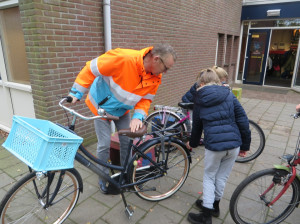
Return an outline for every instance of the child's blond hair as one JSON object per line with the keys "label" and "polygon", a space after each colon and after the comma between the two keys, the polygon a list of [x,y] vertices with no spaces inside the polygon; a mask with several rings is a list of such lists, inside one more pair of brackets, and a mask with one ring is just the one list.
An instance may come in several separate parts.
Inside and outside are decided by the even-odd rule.
{"label": "child's blond hair", "polygon": [[215,66],[212,67],[212,68],[216,73],[221,81],[227,81],[228,79],[228,73],[221,67],[219,67],[215,65]]}
{"label": "child's blond hair", "polygon": [[203,69],[198,76],[198,78],[197,83],[199,87],[201,85],[199,84],[210,85],[215,85],[213,84],[219,85],[221,84],[220,79],[214,70],[210,68],[206,68],[208,69]]}

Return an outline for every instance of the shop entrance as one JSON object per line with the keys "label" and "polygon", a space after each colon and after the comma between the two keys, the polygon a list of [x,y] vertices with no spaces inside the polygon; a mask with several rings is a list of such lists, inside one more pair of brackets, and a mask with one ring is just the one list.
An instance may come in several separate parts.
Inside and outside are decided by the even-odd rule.
{"label": "shop entrance", "polygon": [[299,29],[288,29],[249,29],[248,36],[248,44],[247,44],[245,61],[243,73],[243,84],[249,84],[262,85],[284,87],[290,88],[292,85],[294,71],[296,71],[295,66],[297,67],[296,58],[298,49],[299,35]]}
{"label": "shop entrance", "polygon": [[299,30],[293,29],[285,29],[281,30],[272,30],[272,36],[270,42],[269,55],[267,64],[267,68],[265,78],[265,85],[285,87],[291,87],[293,74],[296,60],[296,55],[298,48],[299,34]]}

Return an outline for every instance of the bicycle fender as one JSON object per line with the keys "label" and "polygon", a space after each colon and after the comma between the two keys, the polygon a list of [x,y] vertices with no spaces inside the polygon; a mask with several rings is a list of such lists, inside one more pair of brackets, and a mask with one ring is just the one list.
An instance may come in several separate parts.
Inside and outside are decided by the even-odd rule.
{"label": "bicycle fender", "polygon": [[[289,172],[290,172],[290,168],[283,165],[274,165],[275,168],[281,170],[285,170]],[[297,179],[294,180],[298,180],[300,184],[300,177],[297,173],[296,175]]]}
{"label": "bicycle fender", "polygon": [[183,147],[187,154],[189,159],[189,162],[192,163],[192,159],[191,156],[190,151],[182,141],[176,138],[172,137],[170,137],[173,142],[175,142]]}
{"label": "bicycle fender", "polygon": [[73,173],[77,178],[79,183],[79,189],[82,194],[83,192],[83,183],[82,178],[79,172],[74,168],[68,170]]}

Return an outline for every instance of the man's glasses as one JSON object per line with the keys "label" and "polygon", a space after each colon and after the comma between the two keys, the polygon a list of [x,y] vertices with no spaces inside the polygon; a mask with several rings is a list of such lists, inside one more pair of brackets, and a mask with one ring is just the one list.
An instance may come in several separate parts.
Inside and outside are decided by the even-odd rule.
{"label": "man's glasses", "polygon": [[160,60],[164,67],[164,72],[165,72],[170,69],[167,67],[162,59],[162,58],[159,57]]}

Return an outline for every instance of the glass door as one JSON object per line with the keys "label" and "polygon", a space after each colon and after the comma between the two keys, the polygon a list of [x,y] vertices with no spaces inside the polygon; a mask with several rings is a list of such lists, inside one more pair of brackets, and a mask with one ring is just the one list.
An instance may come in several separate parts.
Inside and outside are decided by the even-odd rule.
{"label": "glass door", "polygon": [[248,38],[247,53],[246,53],[244,73],[243,83],[246,84],[251,84],[262,85],[263,83],[264,75],[265,73],[266,59],[268,55],[268,48],[270,36],[270,30],[268,29],[250,29],[249,31]]}

